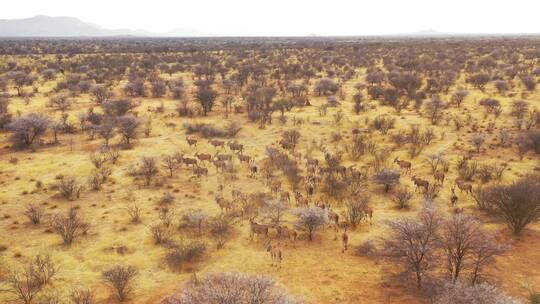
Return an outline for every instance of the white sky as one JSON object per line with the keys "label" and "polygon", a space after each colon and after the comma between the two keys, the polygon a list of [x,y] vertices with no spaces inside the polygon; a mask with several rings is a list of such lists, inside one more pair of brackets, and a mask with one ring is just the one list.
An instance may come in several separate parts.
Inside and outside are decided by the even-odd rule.
{"label": "white sky", "polygon": [[111,29],[117,28],[144,29],[155,32],[163,32],[175,28],[187,28],[214,35],[259,35],[263,36],[298,35],[364,35],[414,32],[432,28],[442,32],[461,33],[540,33],[540,0],[444,0],[325,0],[189,0],[2,0],[0,4],[0,19],[25,18],[40,14],[52,16],[70,16]]}

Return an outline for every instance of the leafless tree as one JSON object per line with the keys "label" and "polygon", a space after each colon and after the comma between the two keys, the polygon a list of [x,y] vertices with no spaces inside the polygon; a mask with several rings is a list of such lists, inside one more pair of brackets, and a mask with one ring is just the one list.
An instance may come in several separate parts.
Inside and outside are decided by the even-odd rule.
{"label": "leafless tree", "polygon": [[132,139],[136,138],[138,133],[138,129],[141,124],[141,120],[136,117],[131,115],[124,115],[126,116],[119,117],[117,123],[118,132],[122,135],[125,143],[129,146]]}
{"label": "leafless tree", "polygon": [[109,285],[114,288],[120,301],[123,302],[131,294],[133,290],[132,286],[134,280],[138,273],[137,269],[132,266],[115,266],[105,271],[102,274],[103,281]]}
{"label": "leafless tree", "polygon": [[157,167],[155,158],[151,157],[143,157],[140,159],[139,170],[139,174],[142,175],[145,181],[145,185],[148,186],[150,185],[153,177],[159,173],[158,167]]}
{"label": "leafless tree", "polygon": [[305,208],[300,208],[295,211],[297,218],[297,226],[301,227],[307,231],[309,240],[312,241],[313,233],[324,225],[328,222],[328,216],[326,212],[322,208],[316,207],[309,207]]}
{"label": "leafless tree", "polygon": [[71,292],[69,297],[72,304],[94,304],[95,302],[95,298],[93,293],[91,289],[78,289],[71,291]]}
{"label": "leafless tree", "polygon": [[436,263],[432,263],[437,259],[438,235],[442,221],[437,211],[430,205],[425,205],[416,218],[405,218],[388,222],[390,234],[385,241],[385,251],[387,256],[402,264],[406,272],[414,273],[416,278],[416,283],[419,288],[422,286],[424,276],[433,269]]}
{"label": "leafless tree", "polygon": [[11,140],[19,147],[27,147],[31,145],[38,139],[50,128],[51,124],[51,120],[47,117],[42,114],[31,113],[31,114],[17,118],[7,125],[7,129],[12,132]]}
{"label": "leafless tree", "polygon": [[396,185],[399,183],[400,175],[399,171],[391,169],[384,169],[379,172],[375,174],[374,179],[375,183],[386,186],[385,187],[385,192],[387,192],[390,190],[391,186]]}
{"label": "leafless tree", "polygon": [[408,208],[410,200],[412,199],[414,195],[412,191],[406,186],[401,186],[394,190],[394,191],[391,198],[392,200],[396,205],[399,209],[403,209]]}
{"label": "leafless tree", "polygon": [[71,245],[75,238],[86,233],[89,227],[78,214],[76,209],[70,208],[68,212],[67,216],[59,214],[55,215],[52,221],[52,226],[55,232],[61,236],[65,245]]}

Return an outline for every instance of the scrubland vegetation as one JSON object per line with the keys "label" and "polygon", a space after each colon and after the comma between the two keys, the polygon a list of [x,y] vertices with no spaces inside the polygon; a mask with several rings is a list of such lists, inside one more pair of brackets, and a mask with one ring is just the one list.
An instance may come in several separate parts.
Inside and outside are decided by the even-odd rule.
{"label": "scrubland vegetation", "polygon": [[540,96],[537,85],[540,74],[540,40],[535,37],[474,37],[427,39],[293,38],[107,39],[69,40],[64,39],[0,40],[0,302],[34,304],[165,303],[440,303],[539,303],[540,275],[537,262],[540,258],[540,176],[537,156],[540,152]]}

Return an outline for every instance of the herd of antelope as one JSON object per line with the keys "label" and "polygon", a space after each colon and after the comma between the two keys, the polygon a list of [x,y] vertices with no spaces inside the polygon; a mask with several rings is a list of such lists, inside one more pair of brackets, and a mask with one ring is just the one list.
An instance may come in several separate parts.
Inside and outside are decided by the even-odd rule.
{"label": "herd of antelope", "polygon": [[[340,216],[328,205],[313,198],[323,174],[335,174],[342,177],[349,176],[352,181],[360,179],[366,174],[353,166],[347,167],[340,165],[331,168],[319,166],[319,160],[311,157],[305,157],[305,168],[307,173],[302,183],[304,188],[297,188],[290,191],[286,190],[281,180],[265,171],[262,182],[267,187],[269,195],[286,204],[294,204],[298,207],[307,207],[311,206],[321,208],[328,217],[328,226],[334,227],[336,241],[338,237],[337,231],[342,228],[341,241],[341,251],[344,252],[348,250],[349,237],[347,232],[348,226],[346,222],[340,222]],[[213,164],[217,174],[222,173],[230,166],[234,159],[238,159],[240,163],[248,166],[249,177],[257,179],[260,171],[253,156],[244,153],[244,145],[235,141],[228,141],[212,139],[207,142],[213,147],[214,153],[196,151],[193,157],[188,157],[181,153],[175,156],[178,162],[192,168],[195,177],[208,176],[208,170],[204,165]],[[277,223],[273,222],[265,223],[256,221],[256,216],[249,218],[249,240],[264,240],[266,250],[270,254],[272,265],[280,268],[283,258],[283,244],[291,243],[294,247],[303,229],[293,224],[289,226],[285,225],[285,221]],[[250,195],[242,192],[236,188],[232,189],[230,199],[225,198],[223,184],[219,183],[215,201],[223,214],[236,215],[243,219],[246,217],[243,208],[250,199]],[[429,191],[430,181],[412,174],[412,162],[395,158],[394,163],[398,165],[401,171],[408,175],[416,188],[416,191]],[[458,178],[451,187],[451,205],[456,213],[461,211],[457,206],[458,197],[455,192],[456,185],[463,192],[471,193],[472,185]],[[439,186],[444,184],[447,172],[439,170],[433,173],[433,184]],[[373,209],[366,205],[364,212],[365,216],[372,225]],[[199,140],[194,137],[185,137],[189,147],[197,147]],[[289,151],[296,161],[301,161],[302,157],[300,152]],[[325,156],[327,160],[332,157],[327,152]],[[228,148],[231,153],[228,154],[224,152]],[[285,143],[278,142],[281,147]]]}

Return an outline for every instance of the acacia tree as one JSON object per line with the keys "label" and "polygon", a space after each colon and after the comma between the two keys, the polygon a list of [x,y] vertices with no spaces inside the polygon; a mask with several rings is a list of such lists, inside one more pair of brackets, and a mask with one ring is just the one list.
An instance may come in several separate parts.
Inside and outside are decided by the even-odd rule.
{"label": "acacia tree", "polygon": [[388,169],[384,169],[379,172],[375,174],[374,179],[376,184],[384,185],[386,193],[390,190],[391,186],[395,185],[399,183],[400,175],[399,171],[386,168]]}
{"label": "acacia tree", "polygon": [[125,115],[118,118],[117,123],[117,127],[118,131],[122,136],[126,145],[129,146],[132,139],[136,138],[138,133],[138,129],[141,124],[140,119],[132,115]]}
{"label": "acacia tree", "polygon": [[496,185],[483,189],[488,192],[484,197],[487,206],[497,215],[506,221],[507,225],[510,227],[514,234],[519,235],[527,225],[540,220],[540,175],[528,175],[509,185]]}
{"label": "acacia tree", "polygon": [[19,147],[27,147],[31,145],[49,129],[51,125],[51,120],[47,117],[42,114],[32,113],[22,117],[17,118],[7,125],[8,130],[12,132],[11,140]]}
{"label": "acacia tree", "polygon": [[310,241],[312,241],[313,233],[320,228],[326,223],[328,222],[328,217],[326,212],[322,208],[316,207],[309,207],[297,209],[295,213],[297,217],[297,225],[304,228],[308,233],[308,237]]}
{"label": "acacia tree", "polygon": [[206,86],[202,86],[198,88],[195,98],[202,105],[203,111],[204,116],[207,116],[207,113],[211,111],[214,105],[216,97],[217,97],[217,92],[211,88]]}
{"label": "acacia tree", "polygon": [[384,244],[386,255],[391,258],[402,264],[406,272],[410,272],[415,274],[417,287],[421,288],[425,274],[433,269],[436,263],[432,263],[436,260],[437,255],[438,241],[438,235],[442,221],[436,210],[430,204],[426,204],[419,213],[416,218],[405,218],[391,221],[387,224],[390,229],[390,236],[386,239]]}

